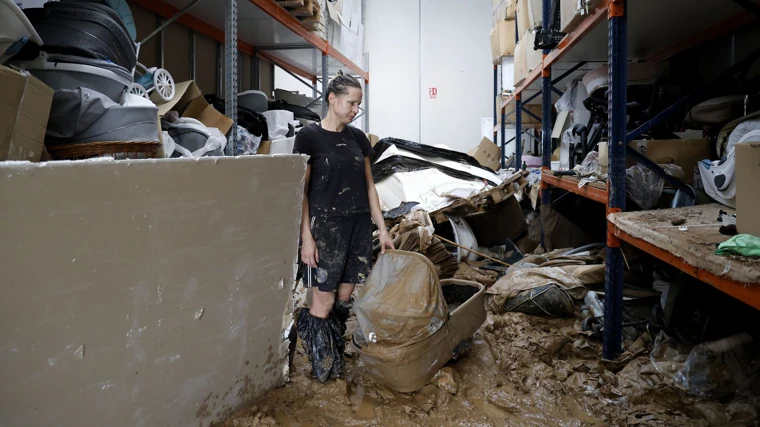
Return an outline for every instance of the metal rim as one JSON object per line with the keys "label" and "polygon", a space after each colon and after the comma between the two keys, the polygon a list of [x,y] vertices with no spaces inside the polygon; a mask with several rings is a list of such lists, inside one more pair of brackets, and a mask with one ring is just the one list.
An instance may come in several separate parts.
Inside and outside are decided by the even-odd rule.
{"label": "metal rim", "polygon": [[175,85],[172,77],[166,69],[158,68],[154,73],[154,87],[156,91],[159,95],[164,101],[170,101],[174,98],[175,92]]}

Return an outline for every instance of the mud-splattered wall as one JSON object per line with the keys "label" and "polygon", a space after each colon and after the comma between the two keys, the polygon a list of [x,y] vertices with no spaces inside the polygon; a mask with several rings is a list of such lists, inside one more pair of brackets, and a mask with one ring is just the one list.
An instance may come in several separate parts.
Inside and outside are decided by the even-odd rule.
{"label": "mud-splattered wall", "polygon": [[2,288],[0,302],[0,426],[207,426],[271,387],[282,385],[287,356],[287,341],[282,337],[290,319],[305,164],[303,156],[254,157],[242,158],[106,162],[61,162],[42,164],[5,164],[0,167],[0,220],[0,267]]}

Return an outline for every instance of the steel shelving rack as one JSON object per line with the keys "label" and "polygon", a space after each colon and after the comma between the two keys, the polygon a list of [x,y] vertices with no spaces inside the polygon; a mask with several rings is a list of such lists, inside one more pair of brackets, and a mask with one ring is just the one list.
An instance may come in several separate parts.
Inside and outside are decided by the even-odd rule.
{"label": "steel shelving rack", "polygon": [[[627,65],[629,58],[648,61],[662,61],[720,35],[725,34],[756,20],[760,6],[748,0],[704,0],[697,2],[689,0],[638,0],[631,2],[624,0],[602,0],[588,15],[576,29],[566,35],[555,49],[543,52],[543,62],[517,84],[513,94],[503,102],[500,109],[494,108],[494,124],[501,114],[502,168],[505,160],[506,139],[504,130],[507,116],[513,113],[516,138],[515,165],[520,168],[523,148],[521,119],[524,104],[537,101],[543,106],[541,203],[549,203],[551,188],[558,188],[604,204],[608,214],[625,211],[626,191],[626,147],[629,142],[673,111],[680,101],[651,119],[647,124],[630,133],[626,132]],[[605,186],[587,186],[580,188],[575,180],[555,176],[550,173],[552,147],[551,134],[552,93],[562,94],[554,85],[566,79],[581,77],[587,64],[607,62],[609,68],[608,119],[608,181]],[[628,234],[608,222],[603,357],[613,360],[622,350],[623,257],[620,245],[624,241],[760,310],[760,292],[726,278],[713,275],[659,247]],[[552,0],[543,0],[543,30],[547,32]],[[499,95],[498,68],[494,67],[494,97]],[[506,113],[506,106],[514,103],[516,110]],[[552,80],[552,70],[561,74]],[[664,40],[668,47],[659,50]],[[499,129],[494,126],[494,141]],[[600,22],[607,20],[606,29]]]}
{"label": "steel shelving rack", "polygon": [[[251,57],[253,87],[258,87],[258,61],[263,60],[279,67],[311,89],[316,97],[323,98],[323,94],[317,87],[317,83],[340,70],[358,77],[364,84],[364,107],[362,111],[365,131],[369,131],[369,81],[368,62],[365,57],[363,66],[357,65],[328,42],[306,28],[300,21],[278,5],[275,0],[130,0],[134,4],[140,6],[166,19],[149,37],[160,34],[168,25],[175,21],[224,45],[224,51],[218,65],[224,69],[225,114],[237,123],[238,61],[238,52],[243,52]],[[191,51],[192,70],[196,69],[195,54]],[[233,133],[229,138],[236,138],[237,126],[232,126]],[[237,144],[228,144],[228,150],[235,150]],[[328,103],[322,102],[323,115]],[[231,156],[235,151],[228,151]]]}

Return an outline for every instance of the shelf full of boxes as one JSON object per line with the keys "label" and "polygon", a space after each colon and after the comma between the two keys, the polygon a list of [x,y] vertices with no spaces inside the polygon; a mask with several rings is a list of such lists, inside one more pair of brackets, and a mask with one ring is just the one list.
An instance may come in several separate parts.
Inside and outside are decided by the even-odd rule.
{"label": "shelf full of boxes", "polygon": [[[692,212],[666,209],[642,216],[625,212],[626,178],[626,144],[656,161],[675,154],[675,165],[684,169],[684,182],[699,184],[700,178],[692,173],[701,159],[710,159],[709,142],[700,139],[635,141],[683,104],[683,100],[654,113],[633,132],[626,131],[626,86],[637,80],[656,80],[665,60],[724,34],[748,28],[747,24],[756,21],[757,6],[744,10],[738,3],[707,1],[696,5],[690,2],[610,1],[565,1],[517,0],[512,3],[495,1],[492,47],[494,59],[494,90],[499,99],[494,108],[494,122],[501,118],[502,162],[507,159],[504,117],[510,117],[518,136],[525,128],[520,121],[526,117],[547,118],[541,125],[541,159],[529,158],[527,165],[541,167],[542,203],[550,202],[553,187],[605,204],[609,218],[606,290],[611,300],[606,306],[605,357],[613,357],[619,350],[620,299],[623,273],[621,241],[643,250],[688,274],[760,310],[760,293],[758,271],[751,260],[726,259],[713,254],[716,244],[727,240],[707,218],[721,205],[697,205]],[[562,141],[563,133],[585,118],[572,120],[578,109],[567,114],[553,109],[559,99],[573,88],[573,79],[588,83],[586,76],[602,78],[607,91],[605,109],[609,111],[609,141],[626,141],[619,144],[600,143],[599,162],[610,179],[579,187],[579,179],[556,170],[567,166],[559,148],[554,159],[553,141]],[[755,224],[758,213],[746,196],[742,199],[742,181],[757,176],[756,166],[738,174],[735,206],[745,213],[737,217],[739,232],[760,234]],[[695,217],[691,235],[679,234],[671,225],[654,226],[641,218],[656,223],[679,213]],[[543,53],[533,48],[538,28],[546,35],[552,22],[563,38]],[[503,72],[513,67],[514,89],[504,84],[505,94],[499,91],[498,68]],[[524,166],[522,139],[518,137],[511,165]],[[541,106],[542,115],[526,111],[524,104],[533,105]],[[500,35],[513,32],[517,35],[514,41]],[[563,92],[555,88],[565,82],[569,83]],[[731,203],[720,206],[732,214]],[[729,65],[743,62],[732,57]],[[551,10],[552,5],[560,9],[558,14]],[[697,102],[692,92],[688,101]],[[629,64],[628,59],[642,62]],[[628,167],[635,163],[628,159]],[[742,149],[751,152],[747,145]]]}

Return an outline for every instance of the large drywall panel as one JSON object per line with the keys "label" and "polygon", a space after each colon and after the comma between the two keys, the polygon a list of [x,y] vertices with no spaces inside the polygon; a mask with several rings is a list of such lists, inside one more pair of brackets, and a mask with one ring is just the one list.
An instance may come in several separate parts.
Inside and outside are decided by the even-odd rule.
{"label": "large drywall panel", "polygon": [[[395,137],[416,141],[420,141],[420,29],[419,0],[365,0],[363,4],[365,29],[365,51],[369,53],[370,93],[370,131],[381,137]],[[459,32],[452,29],[448,31]]]}
{"label": "large drywall panel", "polygon": [[306,160],[301,155],[267,157],[180,159],[107,162],[61,162],[37,164],[3,164],[0,168],[0,220],[0,270],[3,274],[0,308],[0,426],[208,426],[266,390],[282,384],[287,364],[286,326],[290,325],[300,216]]}
{"label": "large drywall panel", "polygon": [[[453,149],[465,152],[478,145],[481,139],[481,118],[493,116],[493,70],[490,46],[490,33],[492,22],[492,0],[421,0],[421,62],[421,93],[420,116],[421,142],[430,145],[443,144]],[[430,96],[430,88],[435,88],[437,92],[435,98]]]}

